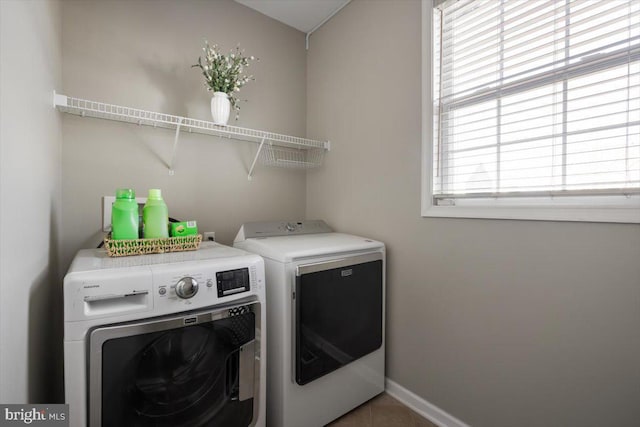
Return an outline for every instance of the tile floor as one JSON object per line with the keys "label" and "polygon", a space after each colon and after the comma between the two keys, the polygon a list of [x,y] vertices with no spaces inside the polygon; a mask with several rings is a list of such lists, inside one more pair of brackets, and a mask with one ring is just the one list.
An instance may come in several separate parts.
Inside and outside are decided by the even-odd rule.
{"label": "tile floor", "polygon": [[325,427],[437,427],[437,426],[405,406],[397,400],[385,393],[383,393],[374,398],[329,424]]}

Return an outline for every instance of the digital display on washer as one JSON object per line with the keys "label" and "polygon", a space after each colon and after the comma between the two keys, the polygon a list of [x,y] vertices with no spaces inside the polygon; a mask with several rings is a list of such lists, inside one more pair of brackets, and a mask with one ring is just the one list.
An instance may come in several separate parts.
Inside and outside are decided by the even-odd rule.
{"label": "digital display on washer", "polygon": [[250,290],[250,283],[249,268],[241,268],[243,269],[230,270],[216,273],[217,287],[218,297],[222,297],[248,291]]}

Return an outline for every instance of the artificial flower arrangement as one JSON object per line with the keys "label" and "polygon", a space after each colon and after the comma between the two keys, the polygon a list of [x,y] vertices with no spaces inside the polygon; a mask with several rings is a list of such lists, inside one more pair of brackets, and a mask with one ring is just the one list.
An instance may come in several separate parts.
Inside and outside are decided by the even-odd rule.
{"label": "artificial flower arrangement", "polygon": [[255,80],[253,76],[244,74],[244,69],[250,65],[250,61],[259,60],[253,56],[244,56],[244,50],[240,49],[239,45],[233,50],[226,55],[221,52],[215,43],[212,47],[205,40],[204,57],[198,57],[198,63],[191,66],[200,68],[205,78],[205,85],[209,91],[226,93],[233,109],[236,111],[236,121],[239,117],[239,112],[240,108],[237,93],[248,81]]}

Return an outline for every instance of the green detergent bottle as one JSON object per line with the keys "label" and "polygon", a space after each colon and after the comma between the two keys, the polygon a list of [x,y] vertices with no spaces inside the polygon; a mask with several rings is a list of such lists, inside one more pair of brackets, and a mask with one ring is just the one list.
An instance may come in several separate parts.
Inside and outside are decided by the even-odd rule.
{"label": "green detergent bottle", "polygon": [[162,198],[160,189],[150,189],[146,203],[143,209],[143,232],[144,238],[168,238],[168,210],[167,206]]}
{"label": "green detergent bottle", "polygon": [[111,234],[113,240],[132,239],[139,239],[139,226],[138,205],[135,198],[135,191],[132,189],[116,189],[116,200],[112,206],[111,224],[112,228]]}

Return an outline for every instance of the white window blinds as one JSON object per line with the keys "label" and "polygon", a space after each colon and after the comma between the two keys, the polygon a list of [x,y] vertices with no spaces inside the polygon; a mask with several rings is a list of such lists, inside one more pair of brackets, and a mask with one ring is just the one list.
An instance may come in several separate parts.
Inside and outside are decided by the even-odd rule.
{"label": "white window blinds", "polygon": [[433,17],[433,90],[434,96],[433,203],[442,205],[454,203],[457,198],[495,198],[521,196],[595,195],[632,194],[640,192],[640,0],[450,0],[435,6]]}

